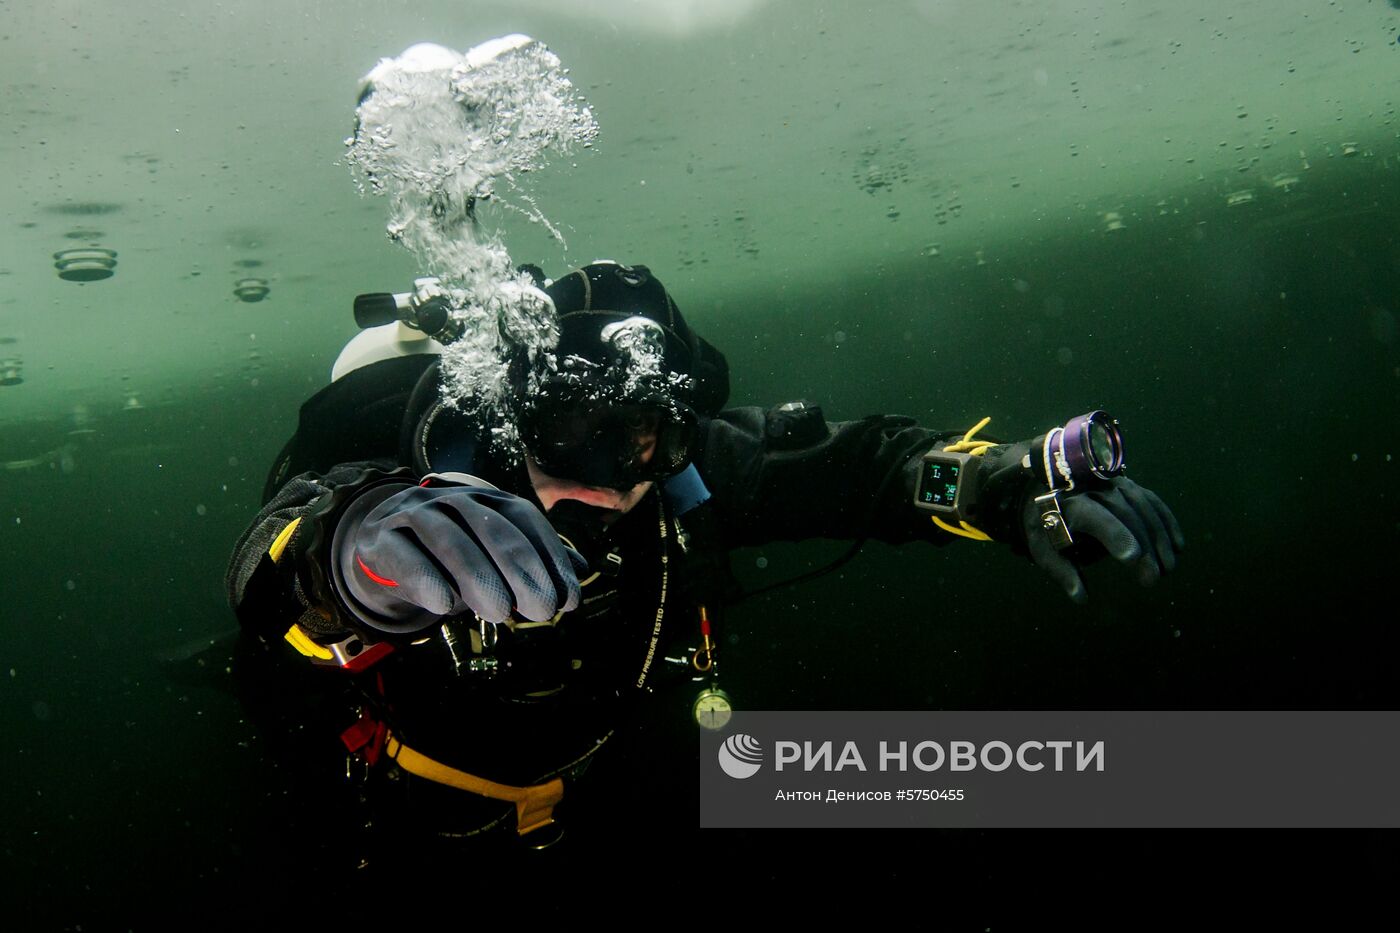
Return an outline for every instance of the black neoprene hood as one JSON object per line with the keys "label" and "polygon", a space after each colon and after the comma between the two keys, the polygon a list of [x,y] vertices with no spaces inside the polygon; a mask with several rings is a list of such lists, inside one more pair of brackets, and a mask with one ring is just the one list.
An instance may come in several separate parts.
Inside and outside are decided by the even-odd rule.
{"label": "black neoprene hood", "polygon": [[611,262],[596,262],[558,278],[544,289],[555,305],[560,335],[555,354],[560,362],[576,357],[605,368],[615,360],[617,351],[603,335],[608,324],[639,316],[657,324],[664,334],[663,369],[670,375],[682,377],[672,387],[672,402],[709,415],[720,410],[728,396],[727,366],[721,355],[692,332],[667,290],[645,265],[627,266]]}

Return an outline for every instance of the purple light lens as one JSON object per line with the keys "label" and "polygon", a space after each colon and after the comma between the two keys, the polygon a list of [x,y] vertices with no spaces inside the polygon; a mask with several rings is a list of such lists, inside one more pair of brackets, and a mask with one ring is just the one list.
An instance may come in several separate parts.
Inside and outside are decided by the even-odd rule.
{"label": "purple light lens", "polygon": [[1124,468],[1122,438],[1117,421],[1101,409],[1071,419],[1065,426],[1063,438],[1065,458],[1076,482],[1092,476],[1101,479],[1108,479],[1121,473]]}

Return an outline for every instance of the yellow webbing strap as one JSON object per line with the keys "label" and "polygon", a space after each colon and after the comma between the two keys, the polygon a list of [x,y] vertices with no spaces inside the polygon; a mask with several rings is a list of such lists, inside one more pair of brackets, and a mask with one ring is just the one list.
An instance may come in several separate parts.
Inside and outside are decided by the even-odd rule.
{"label": "yellow webbing strap", "polygon": [[[329,661],[333,656],[330,650],[316,643],[299,625],[293,624],[284,635],[284,639],[304,656]],[[272,543],[268,550],[269,557],[276,563],[280,560],[302,518],[298,517],[285,526]]]}
{"label": "yellow webbing strap", "polygon": [[490,798],[515,803],[517,815],[517,832],[522,835],[553,823],[553,808],[563,798],[564,786],[562,778],[557,777],[543,784],[526,787],[519,787],[497,783],[448,766],[405,746],[391,734],[387,738],[385,750],[405,771],[431,781]]}
{"label": "yellow webbing strap", "polygon": [[279,561],[290,539],[301,521],[300,516],[288,524],[278,535],[269,548],[268,553],[274,563]]}
{"label": "yellow webbing strap", "polygon": [[[983,456],[987,449],[994,446],[994,442],[985,440],[974,440],[974,435],[986,426],[992,420],[989,416],[982,419],[965,434],[961,440],[943,448],[944,452],[968,453],[977,456]],[[955,535],[977,541],[993,541],[990,536],[964,521],[959,522],[959,527],[954,527],[936,516],[931,516],[932,522],[942,530]]]}
{"label": "yellow webbing strap", "polygon": [[307,657],[316,658],[323,660],[332,660],[333,654],[329,649],[318,644],[297,624],[293,624],[284,635],[284,639],[300,653]]}
{"label": "yellow webbing strap", "polygon": [[961,527],[954,527],[935,516],[931,518],[935,525],[941,529],[955,535],[978,541],[993,541],[990,536],[964,521],[959,523]]}
{"label": "yellow webbing strap", "polygon": [[943,448],[944,452],[966,452],[975,455],[983,455],[988,447],[994,446],[994,442],[983,440],[973,440],[973,436],[990,422],[991,418],[989,416],[984,418],[966,433],[961,440]]}

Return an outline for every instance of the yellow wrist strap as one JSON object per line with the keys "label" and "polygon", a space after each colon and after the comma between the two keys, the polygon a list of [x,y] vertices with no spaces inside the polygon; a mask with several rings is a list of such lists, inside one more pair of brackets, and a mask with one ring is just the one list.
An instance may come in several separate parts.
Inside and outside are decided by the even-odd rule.
{"label": "yellow wrist strap", "polygon": [[960,527],[953,527],[936,516],[932,516],[932,520],[935,525],[946,532],[973,540],[982,541],[993,541],[991,537],[985,533],[965,522],[960,522]]}
{"label": "yellow wrist strap", "polygon": [[[958,441],[943,448],[943,452],[966,453],[976,456],[983,456],[987,449],[995,445],[995,442],[984,440],[974,440],[974,435],[990,423],[991,417],[984,418],[975,425]],[[951,534],[977,541],[993,541],[990,536],[964,521],[959,521],[959,527],[955,527],[945,522],[937,516],[931,516],[932,522],[939,528]]]}

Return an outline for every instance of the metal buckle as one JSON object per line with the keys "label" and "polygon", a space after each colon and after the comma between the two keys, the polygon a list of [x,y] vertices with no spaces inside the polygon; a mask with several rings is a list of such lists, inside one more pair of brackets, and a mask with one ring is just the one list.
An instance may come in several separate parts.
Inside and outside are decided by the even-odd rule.
{"label": "metal buckle", "polygon": [[1062,550],[1074,544],[1069,527],[1062,512],[1057,490],[1052,490],[1046,494],[1038,496],[1034,500],[1040,512],[1040,520],[1041,526],[1053,547],[1057,550]]}
{"label": "metal buckle", "polygon": [[346,755],[346,781],[353,786],[364,786],[368,781],[371,769],[366,757],[357,753],[351,753]]}
{"label": "metal buckle", "polygon": [[467,644],[463,643],[457,622],[450,620],[443,623],[440,629],[454,666],[455,673],[459,676],[470,674],[489,678],[496,674],[499,662],[496,657],[489,656],[489,651],[495,647],[499,634],[498,626],[478,617],[476,626],[467,629]]}

